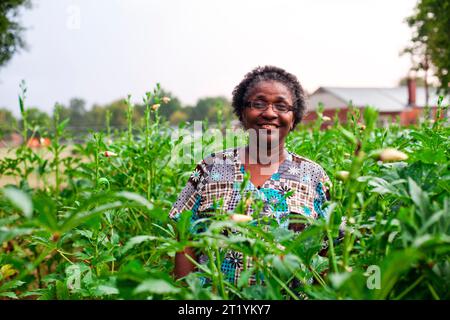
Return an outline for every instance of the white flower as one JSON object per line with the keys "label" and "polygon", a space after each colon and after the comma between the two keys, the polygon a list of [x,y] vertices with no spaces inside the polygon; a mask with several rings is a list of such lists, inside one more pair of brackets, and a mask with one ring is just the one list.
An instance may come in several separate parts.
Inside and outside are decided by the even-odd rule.
{"label": "white flower", "polygon": [[244,222],[251,221],[252,219],[252,217],[247,215],[237,214],[232,214],[230,217],[231,220],[238,222]]}
{"label": "white flower", "polygon": [[294,166],[293,166],[289,168],[288,171],[290,174],[295,175],[300,175],[300,169],[298,167]]}
{"label": "white flower", "polygon": [[167,104],[167,103],[171,101],[171,99],[170,98],[165,96],[165,97],[162,98],[163,103]]}
{"label": "white flower", "polygon": [[200,171],[197,169],[195,169],[191,176],[192,180],[196,182],[200,179]]}
{"label": "white flower", "polygon": [[379,156],[379,159],[384,162],[393,161],[403,161],[408,159],[408,156],[404,153],[400,151],[393,148],[388,148],[383,150]]}

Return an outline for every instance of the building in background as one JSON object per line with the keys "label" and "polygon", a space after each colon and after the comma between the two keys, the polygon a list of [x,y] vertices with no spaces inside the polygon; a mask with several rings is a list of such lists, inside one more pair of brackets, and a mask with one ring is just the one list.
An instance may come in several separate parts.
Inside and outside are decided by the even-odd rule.
{"label": "building in background", "polygon": [[[335,87],[321,87],[309,96],[308,107],[308,112],[304,118],[304,122],[309,122],[313,120],[317,117],[315,112],[321,102],[324,106],[324,110],[323,115],[333,118],[337,111],[340,122],[346,122],[349,105],[362,111],[367,106],[374,106],[379,112],[379,121],[384,125],[399,118],[402,125],[416,124],[423,115],[424,108],[426,104],[425,87],[417,87],[414,79],[409,79],[407,86],[403,86],[391,88],[357,88]],[[429,94],[428,105],[430,106],[431,114],[435,116],[439,96],[435,92],[435,88],[429,88]],[[448,96],[444,98],[443,105],[447,105],[450,101]]]}

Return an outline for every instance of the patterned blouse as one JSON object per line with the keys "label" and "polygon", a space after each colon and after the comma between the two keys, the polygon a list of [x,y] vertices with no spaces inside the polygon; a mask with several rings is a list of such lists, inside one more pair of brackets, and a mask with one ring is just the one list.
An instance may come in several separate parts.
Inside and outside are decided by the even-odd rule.
{"label": "patterned blouse", "polygon": [[[299,214],[314,218],[324,217],[325,213],[321,208],[323,203],[329,199],[328,187],[331,183],[329,178],[321,166],[310,160],[288,151],[285,161],[281,163],[277,171],[259,187],[255,187],[249,180],[244,191],[252,193],[252,198],[262,200],[264,204],[261,214],[275,218],[280,227],[294,229],[289,223],[288,214]],[[241,199],[240,187],[244,180],[245,170],[241,155],[243,149],[235,148],[212,154],[201,161],[196,167],[169,214],[172,219],[178,220],[180,214],[185,211],[192,211],[192,217],[191,222],[204,217],[215,210],[215,206],[219,200],[223,199],[223,208],[228,212],[233,213]],[[243,269],[242,262],[242,254],[228,250],[223,261],[221,269],[227,280],[236,284]],[[248,205],[246,215],[253,215],[253,207]],[[200,263],[204,262],[204,257],[200,257]]]}

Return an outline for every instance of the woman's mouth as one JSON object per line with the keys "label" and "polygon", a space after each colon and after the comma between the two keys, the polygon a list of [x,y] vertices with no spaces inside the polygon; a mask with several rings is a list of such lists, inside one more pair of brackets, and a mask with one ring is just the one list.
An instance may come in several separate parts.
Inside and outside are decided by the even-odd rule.
{"label": "woman's mouth", "polygon": [[274,130],[278,129],[278,126],[274,124],[259,124],[259,126],[258,124],[259,128],[269,130]]}

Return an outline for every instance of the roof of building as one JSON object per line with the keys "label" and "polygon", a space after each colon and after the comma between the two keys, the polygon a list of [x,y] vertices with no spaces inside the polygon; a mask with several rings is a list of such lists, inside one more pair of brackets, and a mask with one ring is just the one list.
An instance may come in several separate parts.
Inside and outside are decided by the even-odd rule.
{"label": "roof of building", "polygon": [[[309,96],[309,103],[311,108],[315,109],[320,102],[324,103],[325,109],[329,109],[342,108],[347,106],[351,103],[353,106],[362,107],[370,105],[375,107],[382,112],[396,112],[404,110],[408,105],[408,88],[405,86],[390,88],[355,88],[333,87],[321,87]],[[416,105],[419,107],[425,107],[425,88],[421,87],[416,87]],[[433,88],[429,88],[429,106],[436,106],[439,97]],[[443,105],[449,104],[449,96],[445,96]]]}

